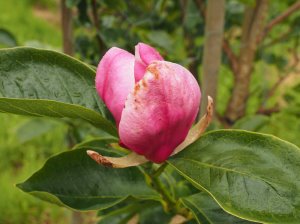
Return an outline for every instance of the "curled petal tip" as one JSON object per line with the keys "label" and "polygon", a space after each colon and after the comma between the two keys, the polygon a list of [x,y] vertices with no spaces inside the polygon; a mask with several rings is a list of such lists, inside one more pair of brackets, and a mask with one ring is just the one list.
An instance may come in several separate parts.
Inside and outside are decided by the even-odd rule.
{"label": "curled petal tip", "polygon": [[100,154],[96,152],[91,150],[87,150],[87,154],[95,161],[99,164],[100,164],[107,167],[118,168],[123,168],[141,165],[142,164],[148,162],[148,160],[143,156],[137,154],[133,152],[123,157],[111,157],[103,156]]}

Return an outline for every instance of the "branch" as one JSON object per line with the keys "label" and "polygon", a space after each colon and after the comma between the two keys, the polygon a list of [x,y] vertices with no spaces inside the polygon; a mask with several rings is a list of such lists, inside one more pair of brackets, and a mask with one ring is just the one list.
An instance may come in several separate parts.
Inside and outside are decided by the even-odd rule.
{"label": "branch", "polygon": [[277,81],[269,91],[266,97],[268,99],[272,97],[275,93],[279,86],[292,74],[294,73],[292,72],[294,68],[296,68],[299,63],[299,59],[297,55],[295,55],[296,61],[294,62],[294,66],[293,64],[289,70],[288,68],[289,72],[285,75],[280,77]]}
{"label": "branch", "polygon": [[204,21],[205,19],[205,10],[206,12],[205,7],[205,1],[201,0],[195,0],[195,3],[197,7],[201,17],[203,18]]}
{"label": "branch", "polygon": [[180,1],[181,11],[181,21],[183,25],[186,17],[187,7],[188,6],[187,2],[188,4],[187,0],[182,0]]}
{"label": "branch", "polygon": [[264,115],[268,116],[272,115],[274,113],[278,113],[280,110],[281,109],[277,107],[279,106],[275,106],[275,107],[267,109],[263,108],[261,108],[255,113]]}
{"label": "branch", "polygon": [[[286,69],[287,73],[286,75],[282,76],[279,78],[268,92],[265,98],[264,103],[274,95],[276,91],[283,82],[293,73],[299,64],[300,63],[300,59],[298,53],[297,55],[297,51],[299,43],[298,39],[296,39],[295,45],[293,49],[292,50],[292,55],[294,59],[294,61],[290,67]],[[257,113],[265,114],[270,115],[271,113],[278,112],[279,109],[277,107],[269,109],[264,108],[264,107],[263,103],[259,109],[258,109]]]}
{"label": "branch", "polygon": [[261,47],[264,48],[270,47],[272,46],[283,41],[288,38],[290,34],[290,33],[294,30],[290,27],[288,31],[283,33],[283,34],[278,37],[277,37],[268,43],[265,44]]}
{"label": "branch", "polygon": [[268,99],[272,97],[275,93],[278,88],[290,75],[291,74],[293,73],[290,72],[284,76],[280,77],[270,90],[269,90],[267,95],[266,98]]}
{"label": "branch", "polygon": [[230,100],[229,100],[225,114],[225,117],[229,124],[233,123],[240,118],[245,115],[247,103],[249,95],[251,76],[254,62],[255,54],[257,50],[257,41],[258,37],[262,34],[264,27],[264,22],[267,15],[268,10],[269,2],[268,0],[257,0],[255,7],[247,7],[245,11],[242,29],[242,33],[238,63],[238,70],[235,76],[233,88]]}
{"label": "branch", "polygon": [[[236,56],[231,48],[231,47],[229,43],[226,39],[223,38],[222,49],[225,54],[227,57],[228,58],[230,67],[234,74],[235,75],[237,71],[238,61],[237,57]],[[206,9],[205,8],[205,1],[201,0],[195,0],[195,3],[198,9],[198,11],[201,17],[205,20]]]}
{"label": "branch", "polygon": [[63,37],[63,52],[67,54],[72,56],[74,52],[73,45],[73,39],[72,20],[72,10],[66,6],[66,0],[61,0],[60,5],[61,3],[61,22]]}
{"label": "branch", "polygon": [[300,9],[300,1],[297,1],[285,11],[277,17],[267,24],[264,30],[264,32],[260,38],[258,38],[258,43],[262,41],[266,36],[271,29],[275,26],[280,23],[288,17],[293,13],[298,10]]}
{"label": "branch", "polygon": [[92,15],[94,23],[94,25],[97,31],[96,38],[100,52],[102,51],[104,44],[102,40],[98,34],[99,31],[100,33],[100,28],[99,19],[97,11],[97,2],[98,1],[94,0],[92,2]]}
{"label": "branch", "polygon": [[227,57],[229,61],[230,68],[232,69],[234,76],[237,72],[238,64],[238,60],[236,56],[232,50],[230,46],[230,45],[226,39],[223,39],[223,41],[222,48]]}

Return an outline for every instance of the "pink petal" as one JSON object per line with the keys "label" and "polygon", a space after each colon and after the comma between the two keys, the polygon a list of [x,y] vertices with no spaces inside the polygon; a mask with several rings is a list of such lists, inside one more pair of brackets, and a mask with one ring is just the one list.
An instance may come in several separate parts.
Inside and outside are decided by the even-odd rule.
{"label": "pink petal", "polygon": [[135,85],[134,90],[128,95],[122,115],[119,127],[119,133],[122,143],[132,150],[139,154],[143,155],[148,159],[156,163],[160,163],[167,159],[178,145],[183,142],[196,117],[198,110],[201,96],[200,89],[197,82],[190,72],[181,66],[176,64],[164,61],[156,61],[149,66],[143,78]]}
{"label": "pink petal", "polygon": [[99,95],[113,115],[118,126],[121,118],[122,111],[124,107],[127,96],[132,90],[135,84],[134,77],[134,56],[126,51],[115,47],[113,47],[104,55],[99,64],[97,69],[96,78],[96,88]]}
{"label": "pink petal", "polygon": [[134,64],[135,81],[137,82],[142,79],[145,73],[147,66],[153,62],[154,61],[160,61],[164,60],[161,56],[158,51],[155,50],[155,49],[148,45],[143,43],[140,43],[135,46],[135,66]]}

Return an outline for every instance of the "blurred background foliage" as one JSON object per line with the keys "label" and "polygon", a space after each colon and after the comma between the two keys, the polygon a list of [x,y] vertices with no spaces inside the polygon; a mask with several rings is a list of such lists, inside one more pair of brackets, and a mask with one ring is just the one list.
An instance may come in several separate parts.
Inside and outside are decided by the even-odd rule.
{"label": "blurred background foliage", "polygon": [[[207,2],[199,0],[86,0],[12,0],[8,1],[0,1],[0,48],[19,46],[30,46],[64,51],[85,62],[96,66],[103,54],[114,45],[132,52],[137,42],[145,42],[157,48],[165,59],[179,63],[187,67],[195,76],[201,85],[203,81],[202,66],[203,57],[205,21],[205,9]],[[267,30],[268,25],[294,5],[299,5],[299,1],[292,0],[278,1],[269,1],[266,19],[266,28],[255,52],[247,96],[245,112],[233,120],[227,117],[229,101],[236,83],[236,78],[233,63],[238,61],[243,35],[243,22],[247,9],[258,5],[256,0],[227,0],[225,11],[224,38],[230,50],[223,48],[222,59],[218,77],[216,103],[216,115],[214,125],[210,128],[236,128],[272,134],[300,146],[300,57],[300,10],[295,10],[278,23]],[[78,141],[102,134],[86,124],[78,134],[76,127],[82,127],[81,122],[62,121],[0,114],[0,189],[1,193],[0,208],[0,223],[68,223],[74,214],[67,210],[45,203],[19,191],[13,184],[22,181],[43,165],[45,158],[67,149]],[[65,12],[63,19],[66,23],[61,23],[61,12]],[[85,223],[94,223],[92,219]]]}

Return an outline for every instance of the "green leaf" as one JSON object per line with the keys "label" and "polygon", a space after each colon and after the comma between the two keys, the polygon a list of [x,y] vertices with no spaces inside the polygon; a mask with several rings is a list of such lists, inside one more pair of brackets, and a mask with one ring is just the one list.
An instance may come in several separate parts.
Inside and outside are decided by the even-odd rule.
{"label": "green leaf", "polygon": [[[76,149],[83,149],[100,150],[98,149],[102,150],[104,149],[100,146],[103,146],[103,142],[105,142],[114,143],[118,141],[118,139],[113,137],[99,137],[97,138],[92,139],[85,141],[84,141],[78,144],[73,148]],[[122,154],[116,152],[114,148],[114,151],[112,151],[113,154],[117,154],[122,155]],[[108,147],[107,144],[106,147]],[[109,149],[111,149],[110,146]]]}
{"label": "green leaf", "polygon": [[274,136],[238,130],[220,130],[205,134],[196,142],[177,155],[167,160],[176,170],[197,187],[208,192],[218,203],[222,208],[231,214],[252,221],[272,223],[300,223],[300,150],[294,145],[279,139]]}
{"label": "green leaf", "polygon": [[18,45],[16,39],[13,34],[8,31],[8,30],[0,28],[0,46],[2,45],[6,47],[14,47]]}
{"label": "green leaf", "polygon": [[145,206],[145,209],[141,210],[141,211],[139,214],[139,223],[142,224],[155,224],[170,223],[173,215],[174,217],[174,214],[170,213],[166,213],[163,208],[162,205],[157,203],[156,206],[149,207]]}
{"label": "green leaf", "polygon": [[235,129],[241,129],[249,131],[258,131],[264,126],[268,123],[269,123],[270,119],[268,116],[262,115],[251,115],[244,117],[236,122],[233,127]]}
{"label": "green leaf", "polygon": [[35,138],[45,134],[62,124],[56,121],[47,119],[37,118],[33,118],[28,120],[27,120],[20,125],[16,130],[16,134],[18,141],[22,144]]}
{"label": "green leaf", "polygon": [[235,224],[249,224],[253,222],[251,222],[237,218],[225,212],[207,193],[203,192],[196,194],[181,199],[184,205],[190,209],[193,212],[196,219],[199,224],[222,224],[226,223]]}
{"label": "green leaf", "polygon": [[160,203],[155,201],[148,201],[150,200],[145,201],[129,200],[130,201],[123,202],[119,204],[108,209],[103,210],[98,213],[100,220],[97,224],[114,224],[127,223],[135,215],[139,215],[139,224],[146,224],[150,222],[151,224],[162,223],[166,223],[170,220],[164,220],[168,215],[164,213],[164,212]]}
{"label": "green leaf", "polygon": [[30,48],[16,48],[10,49],[0,50],[0,111],[10,113],[34,116],[64,117],[75,118],[80,118],[96,126],[113,135],[117,135],[116,128],[108,120],[111,116],[103,102],[99,98],[94,87],[95,72],[87,65],[66,55],[53,51]]}
{"label": "green leaf", "polygon": [[[102,210],[98,212],[98,216],[101,220],[97,223],[100,224],[112,224],[127,223],[136,213],[138,211],[143,208],[145,202],[143,200],[142,204],[137,202],[139,201],[135,200],[124,200],[124,201],[114,206],[107,209]],[[148,201],[152,204],[154,202],[150,201]]]}
{"label": "green leaf", "polygon": [[[17,185],[23,191],[47,201],[78,210],[89,210],[104,209],[112,206],[130,197],[147,200],[159,200],[159,195],[148,186],[145,181],[144,176],[137,167],[122,169],[115,169],[106,167],[99,165],[89,157],[87,156],[86,151],[89,147],[79,146],[79,148],[59,154],[49,159],[42,168],[23,183]],[[101,144],[98,140],[98,151],[105,155],[115,155],[109,145],[114,140],[106,139],[102,139]]]}

